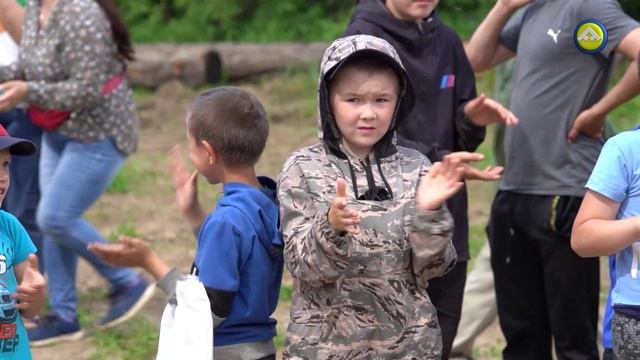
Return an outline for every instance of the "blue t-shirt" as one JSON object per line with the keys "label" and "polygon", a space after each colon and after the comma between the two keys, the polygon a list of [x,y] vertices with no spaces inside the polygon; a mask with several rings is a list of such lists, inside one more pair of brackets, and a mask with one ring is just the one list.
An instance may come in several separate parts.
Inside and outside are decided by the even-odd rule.
{"label": "blue t-shirt", "polygon": [[[620,208],[615,219],[624,219],[640,215],[640,151],[640,131],[636,130],[621,133],[607,141],[600,155],[596,165],[586,187],[620,204]],[[640,306],[640,237],[636,243],[616,253],[615,270],[616,281],[611,296],[613,307],[620,306]]]}
{"label": "blue t-shirt", "polygon": [[279,213],[276,201],[275,182],[271,179],[260,177],[263,189],[239,183],[228,183],[223,186],[224,196],[219,200],[215,211],[210,214],[202,225],[198,238],[195,266],[200,280],[207,289],[233,295],[230,312],[223,322],[214,329],[214,346],[221,346],[271,340],[276,334],[276,320],[270,317],[277,305],[283,269],[283,257],[282,252],[283,242],[279,229]]}
{"label": "blue t-shirt", "polygon": [[19,312],[16,308],[16,300],[9,295],[16,293],[17,282],[14,271],[14,266],[26,260],[29,254],[35,253],[36,249],[24,228],[14,216],[0,209],[0,359],[17,359],[24,360],[31,359],[28,337]]}

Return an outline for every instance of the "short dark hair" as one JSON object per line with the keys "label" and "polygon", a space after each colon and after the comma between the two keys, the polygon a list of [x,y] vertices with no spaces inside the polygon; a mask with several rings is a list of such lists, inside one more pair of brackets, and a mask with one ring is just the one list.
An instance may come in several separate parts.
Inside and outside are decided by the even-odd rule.
{"label": "short dark hair", "polygon": [[188,130],[198,143],[204,140],[210,143],[219,154],[226,165],[231,167],[256,165],[265,147],[269,130],[269,126],[265,110],[257,97],[248,91],[237,87],[224,86],[211,89],[203,93],[196,98],[190,107],[187,123]]}
{"label": "short dark hair", "polygon": [[378,57],[372,57],[365,54],[356,54],[349,58],[342,64],[337,66],[338,68],[334,70],[332,74],[330,74],[330,80],[328,86],[329,91],[331,91],[334,84],[334,80],[338,77],[340,73],[349,68],[354,68],[360,71],[371,73],[377,73],[386,71],[390,71],[395,75],[398,82],[399,90],[401,90],[403,85],[402,82],[402,75],[398,74],[397,70],[386,61]]}

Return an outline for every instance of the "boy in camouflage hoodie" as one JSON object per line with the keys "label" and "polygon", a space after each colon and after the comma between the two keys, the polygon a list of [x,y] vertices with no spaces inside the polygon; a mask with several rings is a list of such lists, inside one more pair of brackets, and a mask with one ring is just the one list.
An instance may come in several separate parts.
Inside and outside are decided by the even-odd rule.
{"label": "boy in camouflage hoodie", "polygon": [[413,107],[414,97],[412,87],[395,49],[384,40],[369,35],[358,35],[336,40],[326,51],[322,60],[319,87],[319,143],[294,152],[286,162],[280,174],[278,191],[285,248],[285,262],[294,279],[294,290],[284,354],[285,358],[310,359],[395,358],[439,359],[441,354],[441,335],[435,310],[425,290],[429,279],[443,275],[455,265],[456,255],[451,240],[454,222],[443,202],[461,189],[462,167],[458,160],[448,157],[432,166],[427,158],[417,151],[396,145],[395,129]]}

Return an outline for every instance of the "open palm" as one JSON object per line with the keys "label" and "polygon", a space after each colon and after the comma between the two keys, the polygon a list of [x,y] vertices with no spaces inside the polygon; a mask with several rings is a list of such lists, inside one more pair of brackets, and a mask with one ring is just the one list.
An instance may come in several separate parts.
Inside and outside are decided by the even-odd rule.
{"label": "open palm", "polygon": [[442,162],[435,162],[428,173],[421,180],[416,196],[416,203],[418,207],[424,210],[433,210],[439,208],[445,201],[451,197],[462,188],[463,182],[461,181],[464,170],[464,166],[459,159],[446,155]]}
{"label": "open palm", "polygon": [[193,210],[199,206],[197,183],[197,171],[191,172],[188,170],[180,153],[180,149],[178,144],[171,149],[170,156],[170,171],[171,171],[176,198],[177,205],[181,212],[187,213]]}

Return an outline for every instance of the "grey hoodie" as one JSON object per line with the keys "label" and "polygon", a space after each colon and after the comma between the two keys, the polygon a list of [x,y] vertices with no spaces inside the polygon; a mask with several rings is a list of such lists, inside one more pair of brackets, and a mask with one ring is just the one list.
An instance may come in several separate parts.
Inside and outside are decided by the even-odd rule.
{"label": "grey hoodie", "polygon": [[[287,331],[284,358],[327,359],[379,358],[398,359],[439,359],[441,352],[441,335],[435,310],[425,290],[429,279],[443,275],[455,265],[456,255],[451,240],[453,228],[452,217],[445,207],[431,212],[415,208],[415,196],[420,177],[431,168],[429,160],[417,151],[395,145],[395,129],[411,107],[411,86],[396,52],[386,41],[370,36],[362,35],[337,40],[328,48],[322,61],[319,85],[319,123],[321,142],[294,152],[286,162],[279,176],[278,195],[280,202],[286,265],[294,279],[291,316]],[[404,93],[399,103],[395,118],[387,134],[377,143],[366,164],[340,147],[340,137],[327,100],[326,78],[353,54],[362,53],[387,59],[402,76]],[[361,214],[358,235],[336,233],[329,224],[327,214],[334,197],[338,178],[346,179],[348,206]],[[372,176],[376,185],[387,189],[392,195],[388,200],[361,200],[356,194],[366,196],[371,187],[367,172]]]}

